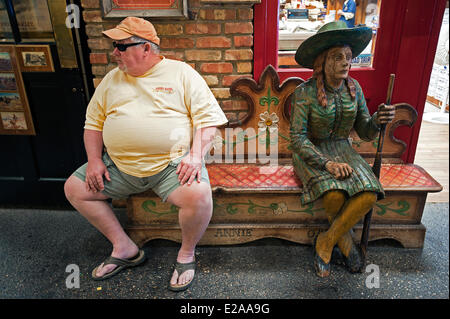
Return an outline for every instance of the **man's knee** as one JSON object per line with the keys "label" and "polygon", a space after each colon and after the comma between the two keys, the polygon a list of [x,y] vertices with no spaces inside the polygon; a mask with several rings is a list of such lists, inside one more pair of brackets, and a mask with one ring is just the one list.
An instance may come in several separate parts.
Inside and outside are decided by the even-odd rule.
{"label": "man's knee", "polygon": [[210,191],[206,190],[198,190],[192,194],[190,205],[197,210],[202,211],[206,210],[210,210],[212,207],[212,196]]}
{"label": "man's knee", "polygon": [[181,209],[186,208],[191,209],[195,211],[212,211],[212,196],[210,186],[204,183],[200,183],[194,188],[190,188],[193,186],[183,186],[183,187],[178,194],[179,198],[177,199],[178,205]]}
{"label": "man's knee", "polygon": [[72,175],[67,180],[64,185],[64,189],[65,195],[68,201],[73,205],[75,205],[87,201],[105,200],[109,197],[100,192],[95,193],[91,191],[86,190],[86,183],[76,176]]}
{"label": "man's knee", "polygon": [[79,195],[79,186],[77,182],[78,178],[72,175],[66,181],[64,185],[64,192],[66,197],[69,202],[71,202],[77,198],[77,195]]}

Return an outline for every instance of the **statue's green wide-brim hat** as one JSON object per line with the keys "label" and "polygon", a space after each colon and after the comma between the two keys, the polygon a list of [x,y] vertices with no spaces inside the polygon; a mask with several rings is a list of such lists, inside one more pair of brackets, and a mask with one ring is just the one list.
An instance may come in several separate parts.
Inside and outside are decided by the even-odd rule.
{"label": "statue's green wide-brim hat", "polygon": [[370,41],[372,37],[372,30],[368,27],[362,27],[348,28],[344,21],[336,21],[325,24],[321,27],[315,35],[308,38],[300,45],[296,52],[295,59],[300,66],[312,69],[315,58],[323,51],[335,46],[347,45],[351,47],[353,57],[358,56],[363,51]]}

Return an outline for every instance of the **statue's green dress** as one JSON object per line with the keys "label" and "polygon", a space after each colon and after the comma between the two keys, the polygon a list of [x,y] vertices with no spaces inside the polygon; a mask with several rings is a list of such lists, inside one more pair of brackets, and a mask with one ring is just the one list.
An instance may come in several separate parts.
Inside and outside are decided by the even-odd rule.
{"label": "statue's green dress", "polygon": [[[377,135],[379,128],[375,121],[375,116],[369,114],[361,87],[357,81],[349,77],[346,81],[353,81],[356,88],[356,96],[353,102],[345,82],[338,90],[325,85],[328,103],[325,108],[318,103],[317,96],[316,78],[312,78],[298,86],[292,96],[291,122],[290,133],[293,156],[293,165],[296,173],[303,183],[303,192],[301,196],[301,204],[306,204],[314,201],[330,190],[344,190],[350,197],[362,191],[372,191],[379,194],[379,199],[384,198],[384,191],[380,183],[373,173],[370,166],[352,147],[348,139],[353,127],[361,139],[367,141],[373,140]],[[347,163],[354,169],[350,177],[343,180],[336,180],[325,168],[325,164],[329,161]]]}

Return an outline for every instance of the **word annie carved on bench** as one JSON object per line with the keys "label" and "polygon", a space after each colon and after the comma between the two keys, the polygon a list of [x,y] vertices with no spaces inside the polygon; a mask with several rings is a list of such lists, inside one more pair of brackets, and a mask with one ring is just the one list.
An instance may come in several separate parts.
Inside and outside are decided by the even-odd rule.
{"label": "word annie carved on bench", "polygon": [[[245,99],[249,108],[247,115],[239,121],[231,122],[228,127],[222,128],[216,138],[214,147],[206,161],[213,194],[213,215],[209,226],[199,244],[235,244],[248,242],[267,237],[273,237],[310,245],[315,235],[329,226],[320,200],[307,205],[302,205],[299,196],[302,191],[302,184],[295,174],[291,162],[290,140],[289,135],[290,97],[295,89],[303,80],[299,78],[289,78],[280,85],[278,74],[272,66],[268,66],[257,82],[250,78],[242,78],[235,81],[230,88],[231,96],[239,96]],[[418,165],[402,163],[401,157],[407,145],[394,137],[395,128],[404,125],[412,128],[418,116],[413,107],[401,102],[396,107],[396,118],[387,126],[380,180],[386,192],[386,198],[375,204],[369,240],[388,238],[397,240],[405,247],[422,247],[426,230],[421,221],[427,193],[440,191],[443,187]],[[181,242],[181,233],[178,221],[178,207],[163,202],[151,191],[130,196],[127,200],[128,225],[126,229],[132,239],[141,246],[150,240],[160,238]],[[369,163],[373,162],[378,141],[364,142],[352,131],[352,145]],[[354,227],[355,236],[359,238],[362,227],[361,223]]]}

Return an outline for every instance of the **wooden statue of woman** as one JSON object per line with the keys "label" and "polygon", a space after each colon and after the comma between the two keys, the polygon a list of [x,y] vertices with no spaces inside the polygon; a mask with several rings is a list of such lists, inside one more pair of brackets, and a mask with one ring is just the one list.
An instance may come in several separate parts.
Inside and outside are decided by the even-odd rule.
{"label": "wooden statue of woman", "polygon": [[376,201],[378,193],[383,199],[384,191],[380,183],[373,173],[371,167],[352,147],[348,137],[353,127],[361,139],[367,141],[374,140],[380,129],[380,124],[389,123],[395,116],[394,106],[381,104],[372,116],[368,111],[363,93],[359,83],[348,75],[352,58],[358,56],[368,44],[372,36],[372,30],[366,27],[348,28],[344,21],[335,21],[324,25],[316,34],[303,42],[296,52],[296,60],[301,66],[313,69],[313,76],[297,87],[293,95],[292,103],[290,136],[295,171],[303,183],[304,190],[301,196],[302,204],[308,204],[321,198],[331,227],[325,232],[321,232],[314,240],[314,265],[318,276],[325,277],[330,274],[330,262],[333,249],[336,243],[344,257],[345,264],[351,272],[359,272],[363,266],[360,251],[355,245],[350,230],[372,207]]}

